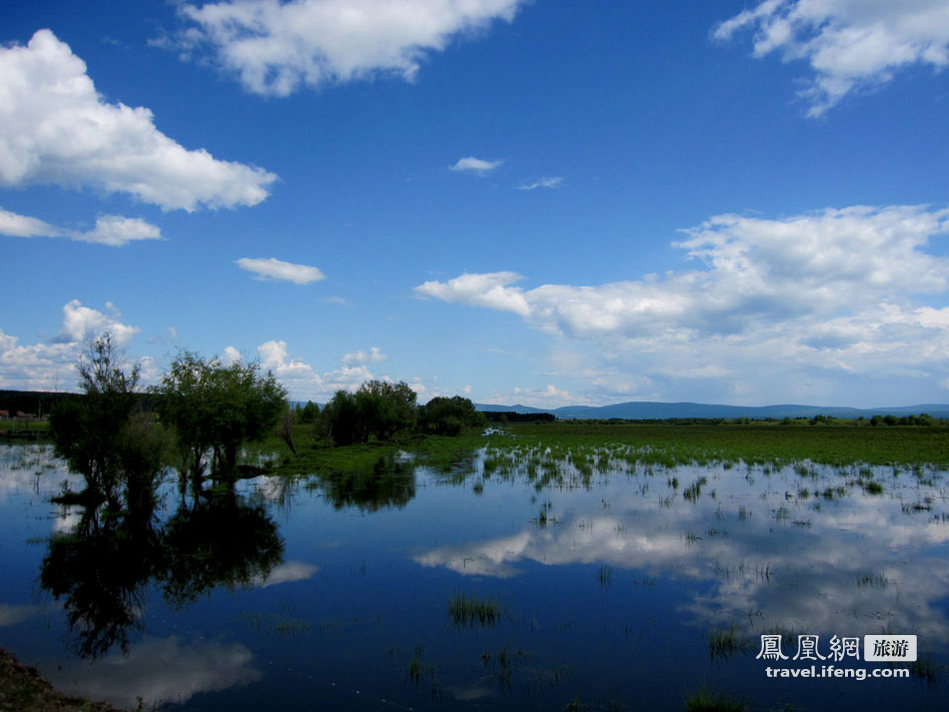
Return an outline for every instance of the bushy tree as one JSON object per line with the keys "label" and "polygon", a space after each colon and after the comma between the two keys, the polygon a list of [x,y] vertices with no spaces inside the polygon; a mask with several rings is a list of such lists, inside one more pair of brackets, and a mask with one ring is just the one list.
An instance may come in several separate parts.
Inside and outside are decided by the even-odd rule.
{"label": "bushy tree", "polygon": [[396,384],[374,380],[365,383],[355,392],[338,391],[324,409],[321,418],[327,436],[337,445],[343,445],[368,442],[372,438],[383,441],[391,440],[400,431],[414,428],[417,419],[416,394],[404,381]]}
{"label": "bushy tree", "polygon": [[360,411],[367,420],[370,431],[378,440],[390,440],[400,431],[414,429],[417,419],[417,393],[403,381],[394,384],[386,381],[373,380],[363,384],[356,394],[357,402],[360,406]]}
{"label": "bushy tree", "polygon": [[313,424],[317,423],[320,414],[320,410],[318,405],[309,399],[306,404],[297,408],[297,414],[298,422],[305,424]]}
{"label": "bushy tree", "polygon": [[137,365],[126,371],[121,364],[121,358],[108,333],[90,345],[78,362],[79,386],[84,395],[60,402],[51,414],[50,427],[57,454],[68,460],[72,469],[85,476],[89,494],[106,498],[112,505],[117,505],[124,485],[133,499],[137,499],[149,486],[162,467],[163,442],[149,415],[141,411],[141,396],[135,392],[140,376]]}
{"label": "bushy tree", "polygon": [[321,423],[326,436],[336,445],[348,445],[368,441],[369,435],[368,424],[366,420],[360,416],[355,393],[339,390],[325,407],[321,415]]}
{"label": "bushy tree", "polygon": [[243,443],[262,439],[270,433],[287,407],[285,390],[270,372],[262,374],[258,363],[237,361],[227,367],[216,359],[206,359],[189,352],[183,352],[174,361],[169,372],[164,375],[158,388],[160,413],[163,422],[174,427],[185,471],[199,481],[209,463],[212,476],[230,478],[236,469],[239,448]]}
{"label": "bushy tree", "polygon": [[469,399],[458,396],[450,397],[435,397],[419,408],[419,426],[423,431],[434,434],[455,436],[459,434],[464,426],[481,426],[486,422],[483,414],[475,409],[474,405]]}

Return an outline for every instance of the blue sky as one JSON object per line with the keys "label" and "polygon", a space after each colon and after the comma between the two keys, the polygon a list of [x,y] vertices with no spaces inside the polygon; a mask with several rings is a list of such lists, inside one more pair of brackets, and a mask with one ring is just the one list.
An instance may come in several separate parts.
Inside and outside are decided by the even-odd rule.
{"label": "blue sky", "polygon": [[477,401],[550,407],[641,400],[876,406],[949,401],[949,172],[945,169],[949,137],[949,1],[795,0],[642,3],[493,0],[230,0],[213,3],[115,0],[88,6],[52,1],[0,3],[0,285],[0,388],[72,389],[75,359],[87,341],[108,330],[152,383],[182,348],[226,359],[260,359],[298,399],[322,400],[371,378],[406,380],[426,399],[462,393]]}

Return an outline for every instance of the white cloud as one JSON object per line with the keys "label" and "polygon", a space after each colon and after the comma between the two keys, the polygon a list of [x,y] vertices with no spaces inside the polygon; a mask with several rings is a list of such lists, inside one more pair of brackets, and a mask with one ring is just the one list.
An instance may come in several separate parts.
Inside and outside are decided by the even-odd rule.
{"label": "white cloud", "polygon": [[558,188],[562,186],[564,181],[564,177],[541,177],[535,181],[524,183],[518,186],[518,190],[530,191],[539,188]]}
{"label": "white cloud", "polygon": [[[263,369],[272,371],[278,381],[288,389],[291,399],[329,400],[337,390],[354,391],[365,382],[379,378],[369,368],[369,364],[385,361],[388,357],[377,347],[373,347],[367,351],[361,350],[346,354],[339,359],[339,367],[319,373],[311,364],[301,358],[291,356],[286,341],[276,340],[264,343],[256,348]],[[229,346],[225,353],[239,354],[234,348]],[[388,380],[388,376],[383,376],[383,380]]]}
{"label": "white cloud", "polygon": [[356,391],[365,381],[378,380],[365,364],[352,366],[343,365],[339,368],[325,372],[322,377],[323,387],[323,393],[326,397],[330,397],[336,392],[341,390],[351,392]]}
{"label": "white cloud", "polygon": [[502,165],[503,160],[488,161],[474,157],[466,157],[460,159],[448,168],[453,171],[472,173],[478,175],[484,175]]}
{"label": "white cloud", "polygon": [[531,308],[522,290],[507,286],[523,278],[518,273],[506,271],[481,274],[464,274],[447,282],[429,281],[414,288],[420,294],[440,299],[449,302],[459,302],[514,312],[525,317],[530,314]]}
{"label": "white cloud", "polygon": [[[25,47],[16,45],[0,50],[0,186],[15,187],[37,184],[54,184],[66,187],[88,186],[108,192],[126,193],[141,201],[170,209],[194,210],[200,207],[216,208],[258,204],[268,196],[267,187],[276,180],[275,174],[242,164],[217,160],[203,149],[189,151],[156,129],[151,110],[109,103],[97,92],[83,62],[49,30],[39,30]],[[144,224],[116,224],[116,218],[107,218],[104,225],[97,225],[90,238],[110,244],[130,232],[141,240]],[[20,224],[21,229],[35,232],[39,225]]]}
{"label": "white cloud", "polygon": [[230,346],[225,347],[222,358],[222,363],[226,365],[232,365],[239,362],[243,359],[243,355],[235,347],[228,345]]}
{"label": "white cloud", "polygon": [[161,233],[159,228],[146,222],[141,219],[110,215],[98,217],[94,230],[83,233],[73,233],[73,239],[113,246],[122,246],[134,241],[157,239],[161,239]]}
{"label": "white cloud", "polygon": [[66,343],[82,343],[99,337],[106,333],[110,334],[114,345],[121,348],[127,345],[134,334],[138,332],[138,328],[122,324],[119,320],[121,315],[110,301],[106,306],[114,314],[110,316],[91,308],[83,306],[77,298],[63,306],[63,325],[57,340]]}
{"label": "white cloud", "polygon": [[64,231],[38,219],[20,215],[0,208],[0,234],[16,237],[61,237]]}
{"label": "white cloud", "polygon": [[584,398],[573,395],[569,391],[559,388],[552,384],[547,384],[544,388],[524,387],[515,387],[506,394],[496,390],[491,397],[491,402],[498,403],[527,405],[538,408],[556,408],[568,405],[581,405],[586,404]]}
{"label": "white cloud", "polygon": [[115,345],[121,348],[127,346],[139,329],[121,322],[121,315],[111,302],[106,304],[110,315],[85,306],[78,300],[72,300],[63,307],[63,319],[60,331],[52,343],[20,344],[19,339],[0,330],[0,387],[9,388],[45,390],[66,390],[74,387],[76,362],[88,342],[108,332],[111,336]]}
{"label": "white cloud", "polygon": [[533,328],[590,345],[579,361],[550,375],[575,379],[602,395],[654,393],[684,380],[718,384],[717,397],[741,401],[809,394],[824,403],[831,394],[826,388],[834,375],[857,375],[869,380],[890,377],[942,380],[949,368],[949,311],[918,302],[923,295],[944,295],[949,289],[949,260],[924,251],[931,237],[948,232],[949,211],[917,206],[898,206],[883,208],[855,207],[779,219],[721,215],[685,232],[686,239],[675,244],[705,268],[669,272],[665,276],[593,286],[547,284],[528,290],[515,284],[521,277],[513,272],[466,274],[446,282],[431,281],[414,288],[422,296],[517,313]]}
{"label": "white cloud", "polygon": [[290,263],[272,258],[240,258],[234,262],[242,269],[256,275],[255,279],[261,280],[288,281],[301,285],[307,284],[325,279],[325,275],[318,268],[310,266]]}
{"label": "white cloud", "polygon": [[156,239],[161,239],[161,233],[159,228],[141,219],[110,215],[99,216],[95,228],[85,232],[57,227],[38,219],[20,215],[0,208],[0,234],[16,237],[64,237],[74,240],[116,246],[123,246],[133,241]]}
{"label": "white cloud", "polygon": [[767,0],[720,24],[712,31],[715,38],[727,40],[744,30],[754,31],[754,55],[759,58],[776,51],[785,61],[802,60],[809,62],[814,75],[810,85],[802,94],[810,103],[809,116],[820,116],[852,92],[881,85],[891,81],[897,70],[914,65],[928,65],[939,71],[949,64],[949,6],[942,0]]}
{"label": "white cloud", "polygon": [[383,353],[379,347],[373,346],[368,352],[361,350],[346,354],[342,357],[341,362],[346,365],[359,364],[367,364],[373,362],[381,362],[387,360],[388,356]]}
{"label": "white cloud", "polygon": [[258,346],[257,350],[263,369],[271,371],[280,383],[286,387],[292,396],[311,397],[324,389],[322,378],[317,374],[311,366],[300,358],[290,357],[286,341],[268,341]]}
{"label": "white cloud", "polygon": [[263,95],[287,96],[301,87],[316,88],[329,83],[348,82],[387,73],[412,81],[428,52],[443,50],[456,35],[484,28],[497,19],[512,20],[522,0],[323,0],[234,0],[200,5],[184,5],[180,11],[184,20],[194,24],[181,34],[181,45],[186,55],[210,44],[223,68],[238,75],[246,90]]}

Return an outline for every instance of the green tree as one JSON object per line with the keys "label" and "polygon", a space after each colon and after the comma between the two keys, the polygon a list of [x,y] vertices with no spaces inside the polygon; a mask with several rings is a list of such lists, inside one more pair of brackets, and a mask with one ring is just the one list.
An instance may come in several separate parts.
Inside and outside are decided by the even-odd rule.
{"label": "green tree", "polygon": [[355,393],[339,390],[325,407],[321,415],[321,423],[326,436],[334,445],[347,445],[366,442],[369,436],[368,422],[360,415]]}
{"label": "green tree", "polygon": [[217,359],[205,359],[189,352],[183,352],[174,361],[169,372],[164,375],[158,388],[160,414],[163,422],[174,427],[184,470],[199,485],[209,464],[212,477],[231,479],[236,469],[239,450],[244,442],[260,440],[269,434],[287,409],[286,391],[270,372],[262,374],[258,363],[238,361],[226,367]]}
{"label": "green tree", "polygon": [[72,469],[82,474],[87,481],[87,494],[92,498],[104,498],[117,507],[124,485],[131,499],[146,496],[162,467],[163,441],[149,414],[141,410],[141,395],[135,392],[140,376],[138,365],[127,371],[121,366],[121,356],[107,333],[90,345],[78,362],[79,386],[84,395],[60,402],[51,414],[50,427],[57,454],[68,461]]}
{"label": "green tree", "polygon": [[398,432],[413,429],[417,421],[417,394],[403,380],[395,384],[383,381],[374,380],[362,384],[356,395],[361,414],[367,419],[370,431],[377,439],[387,441],[392,439]]}
{"label": "green tree", "polygon": [[324,409],[321,418],[326,435],[337,445],[344,445],[367,442],[372,438],[383,441],[391,440],[398,432],[415,428],[417,417],[416,394],[404,381],[396,384],[375,380],[364,383],[355,393],[338,391]]}
{"label": "green tree", "polygon": [[458,435],[464,426],[483,426],[486,421],[484,414],[476,410],[473,404],[469,399],[458,396],[450,397],[435,397],[419,408],[419,426],[425,432],[442,435]]}
{"label": "green tree", "polygon": [[298,422],[305,424],[313,424],[317,423],[320,414],[320,410],[318,405],[309,399],[306,404],[297,408],[298,414]]}

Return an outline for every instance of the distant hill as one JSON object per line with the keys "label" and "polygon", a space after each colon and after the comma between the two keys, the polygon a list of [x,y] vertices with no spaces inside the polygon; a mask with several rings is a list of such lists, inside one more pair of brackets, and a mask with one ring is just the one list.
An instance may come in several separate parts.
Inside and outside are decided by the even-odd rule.
{"label": "distant hill", "polygon": [[785,404],[762,406],[740,406],[683,402],[671,403],[663,402],[631,401],[604,406],[568,406],[552,409],[540,409],[521,405],[475,404],[476,409],[484,411],[511,411],[519,413],[551,413],[561,419],[604,419],[659,420],[678,418],[748,418],[757,419],[810,418],[820,415],[843,418],[871,417],[875,415],[887,415],[904,416],[924,413],[941,418],[949,418],[949,404],[925,404],[906,406],[890,406],[866,409],[834,406],[819,406],[792,404]]}

